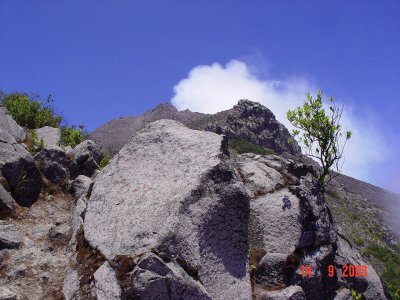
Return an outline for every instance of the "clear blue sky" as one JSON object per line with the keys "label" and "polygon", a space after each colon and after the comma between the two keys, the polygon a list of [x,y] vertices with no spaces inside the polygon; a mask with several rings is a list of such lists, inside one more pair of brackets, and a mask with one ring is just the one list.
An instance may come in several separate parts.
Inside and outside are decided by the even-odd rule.
{"label": "clear blue sky", "polygon": [[236,58],[262,57],[267,66],[269,77],[282,78],[293,75],[307,78],[324,91],[361,108],[360,115],[367,110],[377,115],[382,130],[400,131],[399,113],[400,109],[400,1],[163,1],[32,1],[0,0],[0,89],[6,92],[20,91],[54,95],[56,109],[64,114],[70,124],[84,124],[90,131],[115,117],[139,114],[161,102],[169,101],[173,95],[173,88],[194,66],[216,62],[223,64]]}

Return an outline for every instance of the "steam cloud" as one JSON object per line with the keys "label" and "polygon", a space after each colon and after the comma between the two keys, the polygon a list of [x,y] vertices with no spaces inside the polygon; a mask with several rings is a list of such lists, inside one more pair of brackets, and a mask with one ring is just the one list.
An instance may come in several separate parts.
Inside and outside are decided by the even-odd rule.
{"label": "steam cloud", "polygon": [[[224,66],[218,63],[214,63],[210,65],[199,65],[190,70],[188,76],[175,85],[174,90],[175,94],[171,100],[172,104],[176,106],[178,110],[190,109],[192,111],[207,113],[214,113],[231,108],[241,99],[247,99],[259,102],[266,106],[275,114],[276,118],[290,130],[293,128],[286,116],[286,111],[302,104],[307,92],[315,95],[317,88],[302,78],[292,77],[281,80],[261,80],[255,75],[254,68],[239,60],[232,60]],[[367,115],[362,119],[355,117],[351,106],[345,104],[342,122],[345,129],[351,130],[353,134],[351,139],[346,146],[344,163],[342,173],[369,182],[382,185],[380,177],[383,173],[382,167],[390,153],[390,146],[372,124]],[[336,102],[341,105],[340,100],[335,98]]]}

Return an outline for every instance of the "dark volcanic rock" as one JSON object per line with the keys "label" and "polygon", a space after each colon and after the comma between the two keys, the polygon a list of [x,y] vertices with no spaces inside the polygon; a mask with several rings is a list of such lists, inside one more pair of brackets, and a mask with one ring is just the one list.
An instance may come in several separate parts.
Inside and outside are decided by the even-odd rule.
{"label": "dark volcanic rock", "polygon": [[41,174],[36,165],[32,157],[28,154],[20,154],[16,152],[0,149],[0,170],[3,176],[7,181],[11,189],[13,197],[20,206],[30,206],[38,199],[42,186],[42,181]]}
{"label": "dark volcanic rock", "polygon": [[25,145],[20,143],[25,139],[25,133],[22,127],[17,124],[7,112],[5,108],[0,108],[0,176],[5,178],[17,203],[23,206],[31,206],[37,199],[41,190],[42,185],[41,176],[32,158],[26,149]]}
{"label": "dark volcanic rock", "polygon": [[299,154],[301,151],[296,142],[290,143],[288,141],[291,136],[288,130],[280,123],[276,119],[273,113],[267,108],[259,103],[247,100],[241,100],[231,109],[214,115],[204,129],[208,131],[212,131],[217,133],[226,135],[228,138],[245,140],[257,145],[274,150],[277,153],[287,152],[293,154]]}
{"label": "dark volcanic rock", "polygon": [[90,177],[94,174],[95,170],[99,170],[99,164],[103,156],[100,148],[94,141],[90,140],[85,140],[74,148],[72,152],[78,167],[78,174],[81,174]]}
{"label": "dark volcanic rock", "polygon": [[73,162],[72,158],[66,155],[64,151],[56,149],[44,149],[37,153],[34,157],[35,162],[45,177],[49,179],[52,183],[57,184],[62,186],[66,186],[70,177],[70,170],[73,166]]}

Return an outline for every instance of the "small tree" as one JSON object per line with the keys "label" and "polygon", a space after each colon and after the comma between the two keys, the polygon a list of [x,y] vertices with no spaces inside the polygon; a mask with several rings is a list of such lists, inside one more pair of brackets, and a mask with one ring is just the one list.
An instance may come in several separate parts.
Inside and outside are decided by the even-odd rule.
{"label": "small tree", "polygon": [[342,117],[343,107],[336,106],[332,97],[329,98],[330,105],[329,108],[330,113],[326,114],[323,107],[322,92],[318,91],[316,99],[307,93],[307,99],[303,105],[287,112],[287,118],[295,128],[292,132],[293,136],[298,139],[306,155],[315,158],[321,163],[322,167],[318,177],[318,181],[323,188],[333,178],[332,167],[338,172],[340,172],[340,167],[339,162],[343,155],[344,148],[346,143],[351,137],[351,131],[343,132],[340,123],[341,115]]}

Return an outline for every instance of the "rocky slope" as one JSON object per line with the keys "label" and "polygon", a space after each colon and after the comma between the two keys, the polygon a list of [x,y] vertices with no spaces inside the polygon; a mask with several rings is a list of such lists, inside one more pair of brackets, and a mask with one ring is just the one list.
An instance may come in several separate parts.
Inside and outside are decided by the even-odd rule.
{"label": "rocky slope", "polygon": [[[209,131],[193,130],[174,120],[160,120],[142,126],[102,171],[98,166],[102,153],[96,143],[88,140],[71,150],[54,147],[58,132],[45,127],[42,133],[54,135],[46,139],[46,148],[32,157],[26,149],[26,133],[4,111],[0,111],[0,207],[0,299],[351,299],[351,290],[361,293],[365,299],[390,299],[387,292],[375,270],[345,230],[338,225],[330,206],[344,203],[335,200],[338,195],[349,202],[351,192],[338,180],[326,196],[315,181],[315,166],[291,150],[284,152],[286,133],[274,119],[265,123],[259,121],[269,111],[261,107],[250,113],[251,102],[242,101],[233,109],[207,121]],[[227,137],[210,131],[228,134],[236,127],[239,137],[252,140],[257,129],[262,138],[255,141],[262,144],[277,139],[270,147],[285,155],[234,154],[228,147]],[[363,275],[346,277],[342,272],[345,265],[363,266],[369,271]],[[231,117],[248,116],[249,120],[234,121]],[[146,120],[157,117],[148,112]]]}

